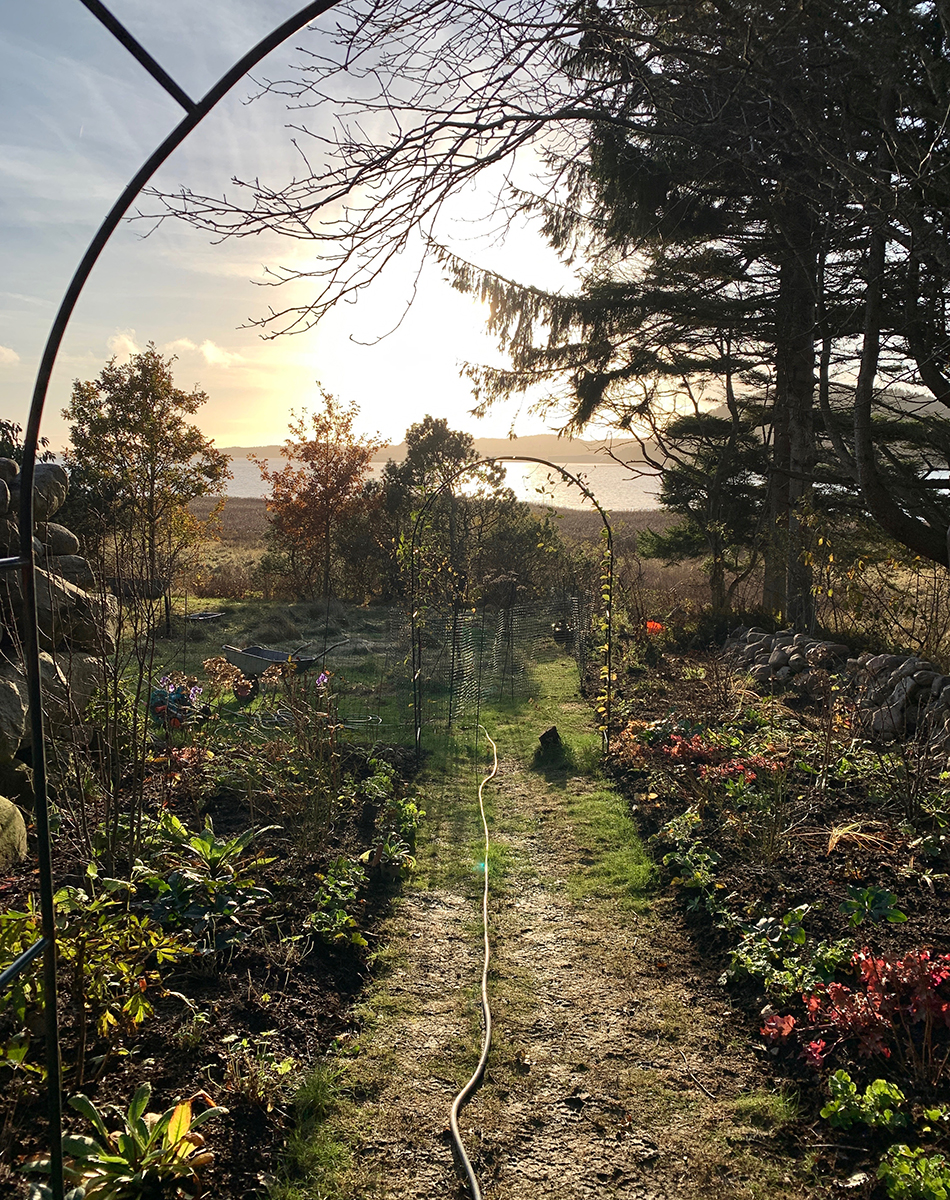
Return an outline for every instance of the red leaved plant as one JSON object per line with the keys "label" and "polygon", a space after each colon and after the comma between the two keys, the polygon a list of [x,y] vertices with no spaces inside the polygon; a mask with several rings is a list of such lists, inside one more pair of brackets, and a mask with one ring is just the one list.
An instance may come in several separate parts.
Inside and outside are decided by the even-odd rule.
{"label": "red leaved plant", "polygon": [[733,759],[714,765],[704,765],[699,768],[700,777],[705,781],[742,779],[748,783],[755,781],[759,774],[772,775],[785,770],[784,762],[772,760],[760,755],[751,755],[741,759]]}
{"label": "red leaved plant", "polygon": [[[912,951],[897,961],[875,955],[866,947],[854,954],[852,964],[860,978],[855,989],[836,982],[820,985],[813,991],[803,995],[809,1022],[838,1043],[855,1042],[858,1054],[868,1057],[878,1054],[888,1059],[894,1053],[908,1072],[929,1085],[937,1084],[950,1056],[950,985],[950,955],[933,956],[929,949]],[[820,1039],[811,1043],[805,1057],[817,1067],[822,1061],[826,1047]]]}
{"label": "red leaved plant", "polygon": [[663,756],[670,760],[680,762],[705,763],[719,763],[727,753],[723,748],[705,744],[699,734],[687,738],[675,733],[670,735],[667,743],[660,748]]}

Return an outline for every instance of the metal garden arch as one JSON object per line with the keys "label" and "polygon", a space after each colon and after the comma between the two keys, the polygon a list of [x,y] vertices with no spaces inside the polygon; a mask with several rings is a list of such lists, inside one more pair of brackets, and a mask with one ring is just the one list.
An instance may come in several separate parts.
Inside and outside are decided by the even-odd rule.
{"label": "metal garden arch", "polygon": [[[18,519],[21,531],[33,529],[33,485],[40,426],[52,370],[73,310],[99,256],[137,195],[157,170],[237,82],[273,49],[316,17],[332,8],[338,0],[314,0],[272,31],[232,66],[199,101],[192,100],[99,0],[80,0],[185,111],[186,115],[138,170],[113,206],[90,243],[64,295],[49,334],[36,379],[24,439]],[[0,974],[1,990],[40,955],[44,954],[44,1003],[53,1020],[46,1020],[47,1084],[50,1137],[50,1184],[53,1200],[63,1200],[62,1117],[62,1080],[57,1019],[56,951],[47,780],[43,730],[34,551],[31,537],[21,536],[19,556],[0,558],[0,573],[20,571],[24,603],[23,655],[27,675],[32,743],[42,936]]]}
{"label": "metal garden arch", "polygon": [[415,597],[417,537],[423,518],[437,498],[442,495],[467,473],[484,464],[504,462],[522,462],[542,465],[558,472],[567,483],[578,488],[581,492],[596,508],[602,520],[606,541],[605,547],[607,571],[603,590],[605,605],[604,672],[604,704],[603,723],[605,731],[609,728],[611,716],[612,684],[612,623],[614,571],[612,529],[608,515],[593,492],[579,477],[560,465],[532,456],[507,455],[482,458],[467,464],[458,470],[427,498],[416,515],[410,541],[410,598],[412,658],[412,685],[414,724],[414,742],[417,761],[421,756],[422,710],[421,679],[421,654],[417,626],[418,610]]}

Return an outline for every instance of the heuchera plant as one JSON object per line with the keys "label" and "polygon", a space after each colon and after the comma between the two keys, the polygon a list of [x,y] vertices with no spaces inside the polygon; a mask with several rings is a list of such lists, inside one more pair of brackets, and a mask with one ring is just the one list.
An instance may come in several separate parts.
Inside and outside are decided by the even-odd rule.
{"label": "heuchera plant", "polygon": [[[937,1083],[950,1057],[947,1035],[950,1025],[950,955],[935,956],[927,949],[912,951],[899,960],[876,956],[866,946],[853,956],[852,963],[861,980],[855,989],[833,981],[803,995],[809,1022],[827,1036],[832,1034],[838,1042],[855,1041],[858,1053],[866,1057],[878,1054],[888,1059],[894,1051],[908,1071],[931,1085]],[[820,1041],[812,1043],[813,1053],[809,1057],[815,1066],[820,1065],[826,1046]]]}
{"label": "heuchera plant", "polygon": [[751,755],[741,759],[734,759],[713,765],[702,765],[699,769],[700,778],[707,781],[741,779],[748,783],[754,782],[760,774],[772,776],[786,768],[784,763],[768,759],[759,755]]}
{"label": "heuchera plant", "polygon": [[688,738],[675,733],[669,736],[667,744],[660,748],[664,757],[673,761],[712,764],[720,762],[724,756],[725,752],[721,747],[712,746],[704,743],[700,735],[696,734]]}

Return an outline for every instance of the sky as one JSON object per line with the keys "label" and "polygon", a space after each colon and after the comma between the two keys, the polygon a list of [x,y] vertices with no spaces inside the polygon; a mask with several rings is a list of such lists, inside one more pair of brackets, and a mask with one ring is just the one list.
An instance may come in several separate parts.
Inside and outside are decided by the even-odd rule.
{"label": "sky", "polygon": [[[397,264],[358,304],[343,306],[312,332],[267,341],[244,323],[262,315],[276,296],[260,284],[266,268],[306,265],[305,245],[269,235],[212,245],[207,235],[168,220],[156,230],[142,221],[122,223],[100,259],[75,311],[54,372],[42,432],[56,450],[66,444],[67,428],[61,414],[75,379],[93,379],[114,354],[120,361],[153,341],[163,353],[176,355],[175,380],[186,391],[199,386],[210,398],[195,420],[219,446],[267,445],[285,440],[290,411],[318,406],[318,385],[360,408],[359,431],[399,442],[408,426],[430,412],[479,437],[553,432],[557,425],[507,405],[480,422],[471,417],[471,387],[459,374],[461,362],[503,362],[484,330],[482,306],[453,290],[434,267],[425,271],[415,301],[396,332],[378,341],[397,321],[410,294],[415,263]],[[25,423],[37,365],[60,298],[95,230],[130,177],[180,119],[181,109],[77,0],[32,0],[0,6],[0,418]],[[198,98],[252,45],[301,6],[298,0],[108,0],[108,6],[190,96]],[[239,83],[163,167],[154,182],[169,190],[182,186],[219,195],[234,175],[283,182],[295,171],[287,110],[276,96],[247,104],[253,83]],[[570,276],[533,232],[521,229],[488,251],[485,264],[544,287],[570,287]],[[295,46],[315,47],[332,10],[313,29],[294,36],[256,70],[261,76],[293,62]],[[459,211],[474,217],[487,207],[487,196],[468,195]]]}

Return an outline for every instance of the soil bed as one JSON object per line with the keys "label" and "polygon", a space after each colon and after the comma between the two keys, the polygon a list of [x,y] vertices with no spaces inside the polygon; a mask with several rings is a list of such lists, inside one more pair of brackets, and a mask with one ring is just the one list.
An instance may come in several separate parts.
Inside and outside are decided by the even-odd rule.
{"label": "soil bed", "polygon": [[[138,1086],[147,1081],[153,1090],[150,1108],[160,1112],[182,1098],[202,1092],[229,1110],[205,1128],[214,1161],[200,1173],[206,1194],[234,1198],[261,1194],[265,1182],[280,1172],[290,1120],[291,1098],[301,1075],[351,1022],[352,1010],[368,980],[367,950],[345,941],[330,946],[304,930],[303,920],[313,904],[317,881],[329,862],[344,854],[356,858],[373,841],[373,812],[362,809],[339,819],[330,835],[314,839],[312,850],[279,826],[263,831],[253,842],[253,852],[266,860],[254,873],[254,883],[271,894],[242,939],[216,953],[190,955],[148,977],[147,994],[154,1010],[131,1038],[119,1039],[102,1070],[89,1068],[80,1089],[70,1082],[77,1040],[77,1012],[66,987],[61,985],[61,1029],[68,1096],[81,1089],[98,1106],[116,1104],[124,1109]],[[27,1196],[25,1178],[11,1168],[47,1148],[46,1110],[40,1087],[22,1089],[15,1108],[6,1110],[0,1154],[0,1192]],[[195,830],[209,817],[219,838],[279,820],[278,812],[250,811],[242,797],[224,795],[206,802],[199,816],[188,799],[167,806]],[[394,887],[362,888],[360,923],[363,938],[372,946],[374,930],[391,905]],[[35,886],[37,872],[24,867],[3,880],[0,889],[4,909],[23,911]],[[81,883],[74,860],[65,856],[61,839],[53,873],[59,885]],[[65,1110],[66,1127],[87,1132],[70,1107]],[[89,1063],[105,1044],[98,1041],[88,1048]]]}

